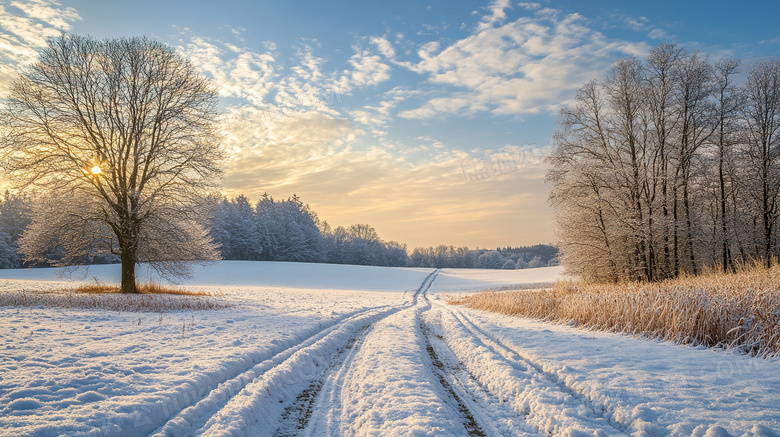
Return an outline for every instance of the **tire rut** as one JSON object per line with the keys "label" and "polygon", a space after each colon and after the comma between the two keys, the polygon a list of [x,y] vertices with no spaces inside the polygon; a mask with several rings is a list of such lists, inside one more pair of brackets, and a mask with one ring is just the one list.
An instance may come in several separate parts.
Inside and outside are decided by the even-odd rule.
{"label": "tire rut", "polygon": [[609,417],[602,408],[598,408],[585,394],[568,385],[557,375],[551,372],[545,371],[541,365],[526,357],[513,347],[505,344],[479,327],[461,311],[442,307],[443,311],[449,311],[459,321],[462,326],[482,344],[502,358],[513,367],[520,366],[522,371],[533,371],[556,386],[562,392],[569,395],[587,408],[595,418],[603,420],[613,431],[624,435],[627,431],[626,426],[622,424],[612,424],[614,419]]}
{"label": "tire rut", "polygon": [[[313,383],[299,395],[294,404],[286,409],[282,419],[283,424],[279,428],[274,435],[275,437],[290,436],[296,436],[304,433],[309,422],[316,402],[328,380],[332,377],[333,381],[331,385],[341,382],[350,363],[352,356],[356,349],[355,345],[364,339],[371,327],[371,324],[357,333],[332,361],[327,371],[323,373],[319,379]],[[418,289],[414,293],[410,307],[416,307],[419,303],[419,299],[423,297],[434,281],[439,272],[438,268],[426,276]],[[330,401],[334,401],[337,389],[331,388]],[[486,434],[474,434],[473,435],[483,436]],[[387,314],[383,318],[388,317],[392,314]]]}
{"label": "tire rut", "polygon": [[[492,393],[460,362],[455,354],[446,342],[443,336],[434,332],[435,323],[421,316],[421,328],[425,338],[428,352],[435,368],[435,373],[439,378],[444,388],[458,404],[458,408],[463,416],[464,427],[468,435],[473,436],[494,435],[539,436],[534,427],[526,423],[523,416],[519,415],[505,404],[503,400]],[[428,298],[427,291],[421,297],[429,306],[429,311],[434,307]],[[448,358],[442,360],[441,355]]]}
{"label": "tire rut", "polygon": [[439,359],[435,349],[432,345],[429,337],[430,333],[422,320],[420,326],[426,341],[426,349],[434,368],[433,371],[443,389],[455,403],[460,414],[463,425],[468,435],[474,437],[476,436],[483,437],[487,435],[480,424],[478,423],[468,407],[461,397],[457,393],[449,381],[447,369]]}
{"label": "tire rut", "polygon": [[211,417],[227,405],[227,403],[253,381],[263,377],[267,373],[282,364],[296,353],[312,345],[351,320],[364,316],[373,312],[394,311],[384,306],[366,309],[356,312],[338,320],[299,342],[278,352],[266,360],[256,360],[249,366],[245,366],[242,371],[236,372],[228,377],[215,380],[209,384],[206,393],[171,417],[151,434],[155,437],[160,437],[174,435],[193,435],[206,425]]}
{"label": "tire rut", "polygon": [[329,375],[337,369],[341,369],[359,341],[365,337],[372,326],[370,325],[359,330],[336,355],[323,375],[297,396],[295,402],[284,410],[281,420],[281,424],[274,434],[274,437],[287,437],[298,436],[307,426],[313,412],[315,402],[320,395],[324,385]]}
{"label": "tire rut", "polygon": [[[354,313],[337,321],[311,336],[266,360],[247,368],[236,376],[219,381],[216,387],[159,427],[154,435],[158,437],[173,435],[198,435],[204,433],[211,435],[231,434],[229,429],[221,429],[234,411],[230,410],[231,405],[240,405],[242,419],[229,426],[250,427],[249,421],[257,420],[257,408],[275,398],[272,391],[263,387],[276,381],[292,378],[298,380],[295,384],[299,385],[314,375],[305,375],[306,379],[301,381],[301,369],[296,370],[296,359],[315,360],[310,365],[317,369],[321,366],[323,357],[329,366],[337,367],[345,352],[353,349],[356,341],[366,334],[368,326],[401,310],[417,305],[419,296],[430,286],[439,270],[435,270],[428,275],[414,294],[410,303],[391,307],[387,306],[372,308]],[[316,370],[316,375],[306,387],[291,390],[300,390],[295,398],[290,401],[282,399],[273,401],[273,408],[282,420],[282,427],[278,428],[278,435],[295,435],[306,427],[314,404],[328,375],[332,371],[330,367],[325,371]],[[329,347],[344,341],[334,355],[321,347]],[[261,414],[262,419],[258,425],[272,419],[265,414]],[[353,329],[354,330],[347,340],[339,340]],[[236,397],[242,397],[238,404],[234,403]],[[248,405],[245,401],[255,399]],[[286,409],[282,406],[290,402]]]}

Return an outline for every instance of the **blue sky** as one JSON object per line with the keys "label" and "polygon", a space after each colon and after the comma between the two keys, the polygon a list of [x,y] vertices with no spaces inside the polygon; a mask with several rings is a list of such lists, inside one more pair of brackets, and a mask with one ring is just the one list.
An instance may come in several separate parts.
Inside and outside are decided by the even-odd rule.
{"label": "blue sky", "polygon": [[231,155],[225,169],[224,194],[246,194],[254,201],[265,191],[279,198],[297,193],[333,226],[372,223],[384,239],[405,242],[412,246],[447,244],[487,247],[555,242],[552,212],[546,202],[544,155],[549,151],[557,110],[570,101],[577,87],[587,80],[601,78],[614,61],[627,55],[643,56],[653,45],[676,41],[689,50],[699,50],[714,59],[725,56],[742,58],[744,71],[761,58],[775,56],[780,46],[780,2],[772,1],[551,1],[543,2],[481,1],[377,2],[339,1],[176,1],[2,0],[0,20],[0,92],[4,93],[17,71],[35,58],[46,37],[64,31],[103,38],[146,34],[175,47],[215,82],[224,114],[225,146]]}

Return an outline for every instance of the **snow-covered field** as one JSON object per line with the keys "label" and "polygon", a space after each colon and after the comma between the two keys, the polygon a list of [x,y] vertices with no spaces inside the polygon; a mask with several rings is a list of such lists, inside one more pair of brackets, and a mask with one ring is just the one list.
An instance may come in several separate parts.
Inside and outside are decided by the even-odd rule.
{"label": "snow-covered field", "polygon": [[500,289],[544,287],[560,279],[565,279],[563,266],[528,269],[508,270],[484,269],[442,269],[430,291],[432,294],[457,292],[480,291],[490,289],[502,290]]}
{"label": "snow-covered field", "polygon": [[[0,435],[92,435],[96,436],[185,435],[533,435],[604,436],[613,435],[780,436],[780,363],[737,355],[473,311],[447,305],[439,294],[549,283],[562,275],[559,268],[499,271],[390,268],[294,263],[222,262],[202,269],[181,285],[189,289],[214,293],[231,307],[212,311],[153,313],[119,313],[100,309],[0,308]],[[72,286],[49,269],[0,271],[0,293],[23,289],[38,292]],[[95,266],[85,275],[84,281],[116,282],[118,266]]]}

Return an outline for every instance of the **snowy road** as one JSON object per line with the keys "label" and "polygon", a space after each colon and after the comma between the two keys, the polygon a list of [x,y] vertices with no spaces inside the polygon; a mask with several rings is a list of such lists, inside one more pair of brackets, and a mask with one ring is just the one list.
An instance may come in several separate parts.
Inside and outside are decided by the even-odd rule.
{"label": "snowy road", "polygon": [[[439,271],[435,271],[428,275],[414,294],[409,305],[373,308],[353,315],[231,380],[225,382],[205,398],[193,406],[185,409],[156,432],[155,436],[192,435],[219,436],[250,435],[254,436],[295,435],[304,433],[327,434],[328,429],[333,431],[331,435],[342,435],[336,413],[341,411],[345,393],[341,391],[350,381],[346,375],[361,371],[373,373],[373,369],[358,365],[356,359],[368,349],[365,344],[376,345],[377,326],[413,310],[418,319],[422,301],[427,302],[425,295]],[[396,377],[404,378],[405,373],[397,373]],[[379,338],[378,343],[386,344],[385,339]],[[327,416],[325,423],[320,420],[321,416]]]}
{"label": "snowy road", "polygon": [[[549,283],[561,270],[489,271],[372,268],[351,266],[224,262],[192,279],[188,287],[221,293],[232,308],[201,313],[140,314],[90,310],[0,307],[0,412],[0,435],[21,436],[78,435],[105,436],[383,436],[388,435],[485,436],[502,435],[531,436],[780,436],[780,362],[691,347],[475,311],[442,303],[442,295],[485,288]],[[42,271],[7,272],[0,289],[53,289],[62,285]]]}

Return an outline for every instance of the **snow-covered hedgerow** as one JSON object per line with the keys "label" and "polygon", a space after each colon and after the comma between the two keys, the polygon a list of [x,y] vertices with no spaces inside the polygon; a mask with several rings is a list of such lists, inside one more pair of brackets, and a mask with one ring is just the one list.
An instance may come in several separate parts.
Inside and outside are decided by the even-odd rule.
{"label": "snow-covered hedgerow", "polygon": [[594,329],[613,331],[663,339],[687,344],[734,348],[755,356],[766,357],[780,356],[780,267],[766,268],[754,266],[732,274],[715,273],[699,276],[691,276],[654,283],[629,282],[620,284],[590,284],[578,282],[560,282],[553,288],[535,291],[483,292],[458,301],[472,308],[528,317],[537,317]]}

